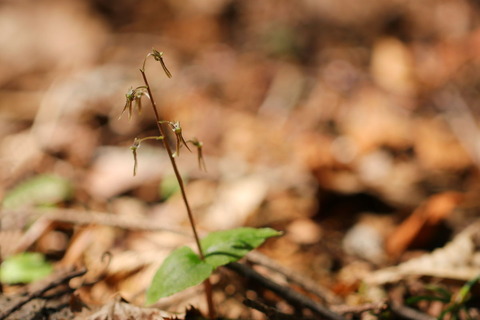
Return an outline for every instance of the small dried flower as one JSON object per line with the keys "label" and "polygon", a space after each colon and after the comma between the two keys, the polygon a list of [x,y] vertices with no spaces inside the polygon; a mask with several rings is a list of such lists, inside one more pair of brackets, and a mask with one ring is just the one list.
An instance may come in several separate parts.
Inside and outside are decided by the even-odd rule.
{"label": "small dried flower", "polygon": [[187,141],[191,143],[197,148],[198,162],[199,168],[204,171],[207,171],[205,162],[203,156],[203,143],[197,139],[196,138],[194,139]]}
{"label": "small dried flower", "polygon": [[162,140],[163,138],[163,136],[151,136],[138,139],[140,138],[135,138],[133,143],[131,147],[129,148],[131,149],[133,154],[134,160],[133,176],[136,176],[137,169],[138,165],[137,156],[137,150],[140,146],[141,142],[145,141],[146,140]]}
{"label": "small dried flower", "polygon": [[139,148],[140,144],[140,140],[137,138],[135,138],[133,143],[131,147],[130,148],[132,151],[134,159],[133,176],[136,176],[137,169],[138,165],[137,156],[137,149]]}
{"label": "small dried flower", "polygon": [[170,126],[171,126],[172,130],[175,134],[176,138],[176,151],[174,155],[175,156],[179,156],[180,149],[182,144],[191,152],[191,149],[189,148],[187,143],[184,138],[182,134],[182,129],[179,122],[177,121],[175,122],[169,122]]}
{"label": "small dried flower", "polygon": [[134,108],[136,108],[140,114],[142,107],[141,100],[142,96],[147,96],[148,98],[148,92],[146,87],[145,86],[141,86],[134,89],[132,88],[129,89],[126,94],[126,102],[121,115],[127,110],[128,110],[128,115],[129,119],[131,118],[133,111]]}
{"label": "small dried flower", "polygon": [[152,49],[152,52],[147,55],[147,57],[152,55],[155,60],[160,62],[164,71],[168,78],[172,78],[172,75],[166,66],[166,65],[163,59],[163,52],[160,52],[155,49]]}

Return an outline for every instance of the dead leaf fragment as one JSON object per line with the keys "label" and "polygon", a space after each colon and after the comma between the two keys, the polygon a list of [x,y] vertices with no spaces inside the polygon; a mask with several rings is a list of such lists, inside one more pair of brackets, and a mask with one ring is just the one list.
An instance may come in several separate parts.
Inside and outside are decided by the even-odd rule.
{"label": "dead leaf fragment", "polygon": [[98,311],[91,315],[87,317],[81,319],[92,320],[127,320],[134,319],[157,320],[163,320],[167,313],[153,308],[145,308],[136,306],[129,303],[118,298],[112,301],[104,306]]}
{"label": "dead leaf fragment", "polygon": [[477,221],[456,236],[452,241],[448,243],[442,248],[437,249],[432,252],[407,261],[397,266],[385,268],[377,271],[365,278],[366,283],[373,285],[383,284],[398,281],[407,276],[430,276],[451,279],[467,281],[474,278],[478,275],[480,268],[480,253],[478,249],[480,221]]}
{"label": "dead leaf fragment", "polygon": [[387,252],[393,257],[397,257],[403,253],[408,247],[414,244],[422,244],[429,240],[435,233],[440,223],[453,212],[454,208],[458,206],[464,199],[464,195],[456,192],[445,192],[431,197],[427,202],[418,208],[397,228],[387,240],[386,245]]}
{"label": "dead leaf fragment", "polygon": [[322,237],[322,228],[316,223],[313,220],[305,218],[295,219],[287,228],[287,233],[292,240],[297,243],[306,245],[313,244],[317,243]]}
{"label": "dead leaf fragment", "polygon": [[409,95],[413,93],[416,87],[413,76],[413,61],[412,56],[408,48],[399,40],[392,38],[388,38],[384,39],[381,39],[373,48],[371,72],[377,83],[382,87],[394,93]]}

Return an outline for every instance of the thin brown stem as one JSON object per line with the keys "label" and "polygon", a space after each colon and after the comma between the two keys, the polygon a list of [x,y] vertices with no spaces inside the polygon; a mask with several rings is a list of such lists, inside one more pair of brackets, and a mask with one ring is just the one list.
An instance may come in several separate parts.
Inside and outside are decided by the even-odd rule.
{"label": "thin brown stem", "polygon": [[206,295],[207,307],[208,305],[209,318],[213,320],[216,316],[215,307],[213,302],[212,291],[212,285],[209,277],[203,283]]}
{"label": "thin brown stem", "polygon": [[[201,260],[205,259],[203,251],[201,247],[200,240],[196,229],[196,225],[194,219],[187,197],[183,181],[178,168],[171,148],[166,138],[161,139],[166,150],[176,177],[187,212],[187,213],[198,251]],[[152,93],[143,67],[140,71],[146,87],[149,96],[156,120],[157,126],[161,136],[166,137],[166,132],[163,126],[163,122],[160,118],[156,104]],[[215,317],[215,312],[212,295],[212,291],[210,279],[208,277],[204,282],[207,302],[209,313],[209,317],[214,320]]]}
{"label": "thin brown stem", "polygon": [[[177,165],[171,148],[167,140],[168,139],[162,139],[162,141],[169,157],[172,166],[177,180],[178,181],[181,193],[187,212],[190,224],[192,229],[199,254],[200,257],[203,261],[204,257],[203,251],[201,247],[199,237],[197,232],[193,215],[187,198],[183,180],[180,173]],[[149,84],[144,71],[141,69],[142,76],[148,91],[152,107],[155,115],[157,126],[159,130],[161,136],[166,137],[166,132],[162,126],[163,122],[160,118],[155,101],[152,94]]]}

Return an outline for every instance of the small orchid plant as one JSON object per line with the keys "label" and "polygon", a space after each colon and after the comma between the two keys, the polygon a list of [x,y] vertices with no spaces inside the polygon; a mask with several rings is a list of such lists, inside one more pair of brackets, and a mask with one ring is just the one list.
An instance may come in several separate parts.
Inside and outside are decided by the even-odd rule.
{"label": "small orchid plant", "polygon": [[[281,235],[278,231],[268,228],[248,228],[244,227],[230,230],[212,232],[202,239],[199,238],[193,214],[188,201],[184,183],[175,159],[180,156],[180,149],[184,146],[191,152],[190,145],[196,148],[199,168],[206,171],[206,167],[203,155],[203,143],[197,139],[186,140],[183,135],[183,130],[179,121],[170,121],[161,119],[158,110],[151,88],[146,75],[145,66],[148,58],[153,57],[155,61],[160,62],[163,70],[168,78],[172,78],[172,74],[168,69],[163,58],[163,53],[153,49],[145,58],[140,72],[143,80],[143,85],[130,88],[126,94],[126,101],[122,114],[128,111],[128,117],[131,118],[135,108],[140,113],[142,109],[142,98],[146,97],[150,102],[159,132],[159,136],[149,136],[141,138],[135,138],[131,148],[134,159],[133,175],[136,175],[138,166],[137,151],[143,141],[150,140],[162,141],[177,180],[195,241],[196,245],[196,251],[186,246],[174,250],[163,262],[157,271],[147,292],[146,299],[147,303],[151,304],[162,298],[181,291],[189,287],[197,285],[203,282],[207,301],[209,318],[215,319],[215,311],[212,294],[212,287],[210,276],[216,268],[238,260],[243,257],[250,251],[261,245],[268,238]],[[174,135],[176,143],[174,152],[165,136],[171,131]]]}

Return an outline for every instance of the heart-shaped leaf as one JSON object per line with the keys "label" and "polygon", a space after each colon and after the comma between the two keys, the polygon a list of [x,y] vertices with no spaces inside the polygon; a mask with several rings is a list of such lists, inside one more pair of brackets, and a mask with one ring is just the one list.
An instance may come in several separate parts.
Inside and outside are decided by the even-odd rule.
{"label": "heart-shaped leaf", "polygon": [[205,260],[201,260],[199,256],[188,247],[182,247],[172,252],[165,260],[161,266],[157,271],[147,292],[147,304],[154,303],[159,299],[181,291],[189,287],[199,284],[210,276],[213,271],[218,267],[238,260],[244,256],[250,251],[259,246],[268,238],[281,235],[281,232],[268,228],[239,228],[231,230],[221,231],[211,233],[201,241],[202,248],[205,256]]}
{"label": "heart-shaped leaf", "polygon": [[209,264],[201,260],[197,254],[190,248],[185,246],[173,251],[165,260],[154,276],[150,287],[147,292],[146,298],[147,300],[147,304],[151,304],[155,302],[159,299],[181,291],[189,287],[199,284],[209,277],[213,271],[213,267]]}
{"label": "heart-shaped leaf", "polygon": [[205,256],[205,261],[215,268],[238,260],[245,256],[247,253],[261,245],[268,238],[281,235],[281,232],[275,230],[270,228],[252,228],[244,227],[235,229],[222,231],[212,232],[203,239],[201,241],[202,248]]}

